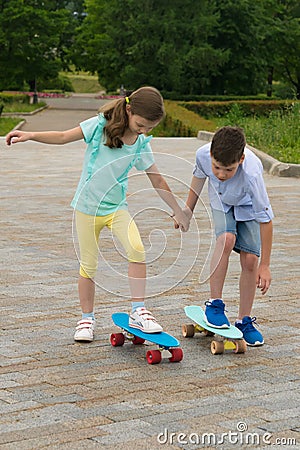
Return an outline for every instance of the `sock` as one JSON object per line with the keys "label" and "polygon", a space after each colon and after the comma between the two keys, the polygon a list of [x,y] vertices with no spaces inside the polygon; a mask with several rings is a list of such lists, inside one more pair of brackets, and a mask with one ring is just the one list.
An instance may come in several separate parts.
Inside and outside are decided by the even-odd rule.
{"label": "sock", "polygon": [[132,302],[132,313],[135,312],[136,309],[141,307],[145,307],[145,305],[143,301],[139,302]]}
{"label": "sock", "polygon": [[95,320],[95,316],[93,311],[89,313],[82,313],[82,319],[86,319],[91,318],[93,320]]}
{"label": "sock", "polygon": [[242,322],[242,320],[240,319],[238,319],[234,322],[237,324],[241,324]]}

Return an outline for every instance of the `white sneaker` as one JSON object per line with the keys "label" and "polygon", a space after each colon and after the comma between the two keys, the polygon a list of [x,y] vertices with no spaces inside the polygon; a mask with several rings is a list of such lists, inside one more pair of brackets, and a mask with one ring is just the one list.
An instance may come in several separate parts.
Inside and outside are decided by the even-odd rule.
{"label": "white sneaker", "polygon": [[145,333],[158,333],[163,331],[163,329],[157,322],[153,316],[150,311],[149,311],[143,307],[138,307],[134,312],[130,314],[129,323],[131,327],[139,329]]}
{"label": "white sneaker", "polygon": [[91,318],[86,318],[88,319],[83,319],[77,322],[77,325],[76,330],[74,335],[74,339],[75,341],[79,341],[92,342],[94,338],[95,321]]}

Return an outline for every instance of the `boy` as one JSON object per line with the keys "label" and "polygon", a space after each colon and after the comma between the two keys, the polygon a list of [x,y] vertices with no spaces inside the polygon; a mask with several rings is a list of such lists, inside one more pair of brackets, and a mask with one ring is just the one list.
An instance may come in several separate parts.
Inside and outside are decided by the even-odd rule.
{"label": "boy", "polygon": [[[225,306],[222,300],[222,293],[228,266],[230,253],[233,249],[240,254],[241,275],[239,284],[240,292],[240,300],[239,311],[235,326],[241,330],[247,345],[254,346],[263,345],[264,341],[263,336],[254,326],[256,318],[251,318],[251,311],[257,286],[264,295],[270,286],[271,276],[269,267],[272,243],[272,224],[273,214],[263,179],[263,169],[260,160],[247,148],[243,131],[236,127],[226,126],[216,131],[211,144],[207,144],[198,149],[196,156],[196,162],[186,206],[186,212],[190,219],[207,177],[208,179],[208,189],[211,209],[214,222],[216,238],[216,244],[210,264],[210,300],[206,302],[205,316],[208,324],[217,328],[228,328],[230,324],[225,314]],[[261,254],[260,263],[258,263],[261,248]]]}

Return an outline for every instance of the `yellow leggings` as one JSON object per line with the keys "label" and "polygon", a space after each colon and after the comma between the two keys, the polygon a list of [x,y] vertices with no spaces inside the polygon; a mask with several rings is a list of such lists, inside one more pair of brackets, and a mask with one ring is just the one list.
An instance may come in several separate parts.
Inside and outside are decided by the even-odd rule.
{"label": "yellow leggings", "polygon": [[111,214],[104,216],[92,216],[76,211],[75,214],[76,226],[79,244],[80,254],[80,275],[86,278],[94,278],[98,265],[98,256],[99,252],[98,243],[100,232],[106,225],[118,239],[126,251],[128,261],[133,262],[145,262],[145,253],[143,244],[137,227],[127,210],[119,210]]}

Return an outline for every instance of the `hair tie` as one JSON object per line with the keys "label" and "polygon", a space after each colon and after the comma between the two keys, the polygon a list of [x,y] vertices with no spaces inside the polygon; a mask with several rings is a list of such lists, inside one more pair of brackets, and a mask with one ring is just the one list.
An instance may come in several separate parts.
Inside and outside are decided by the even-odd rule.
{"label": "hair tie", "polygon": [[125,100],[128,105],[130,103],[130,99],[127,97],[125,97]]}

